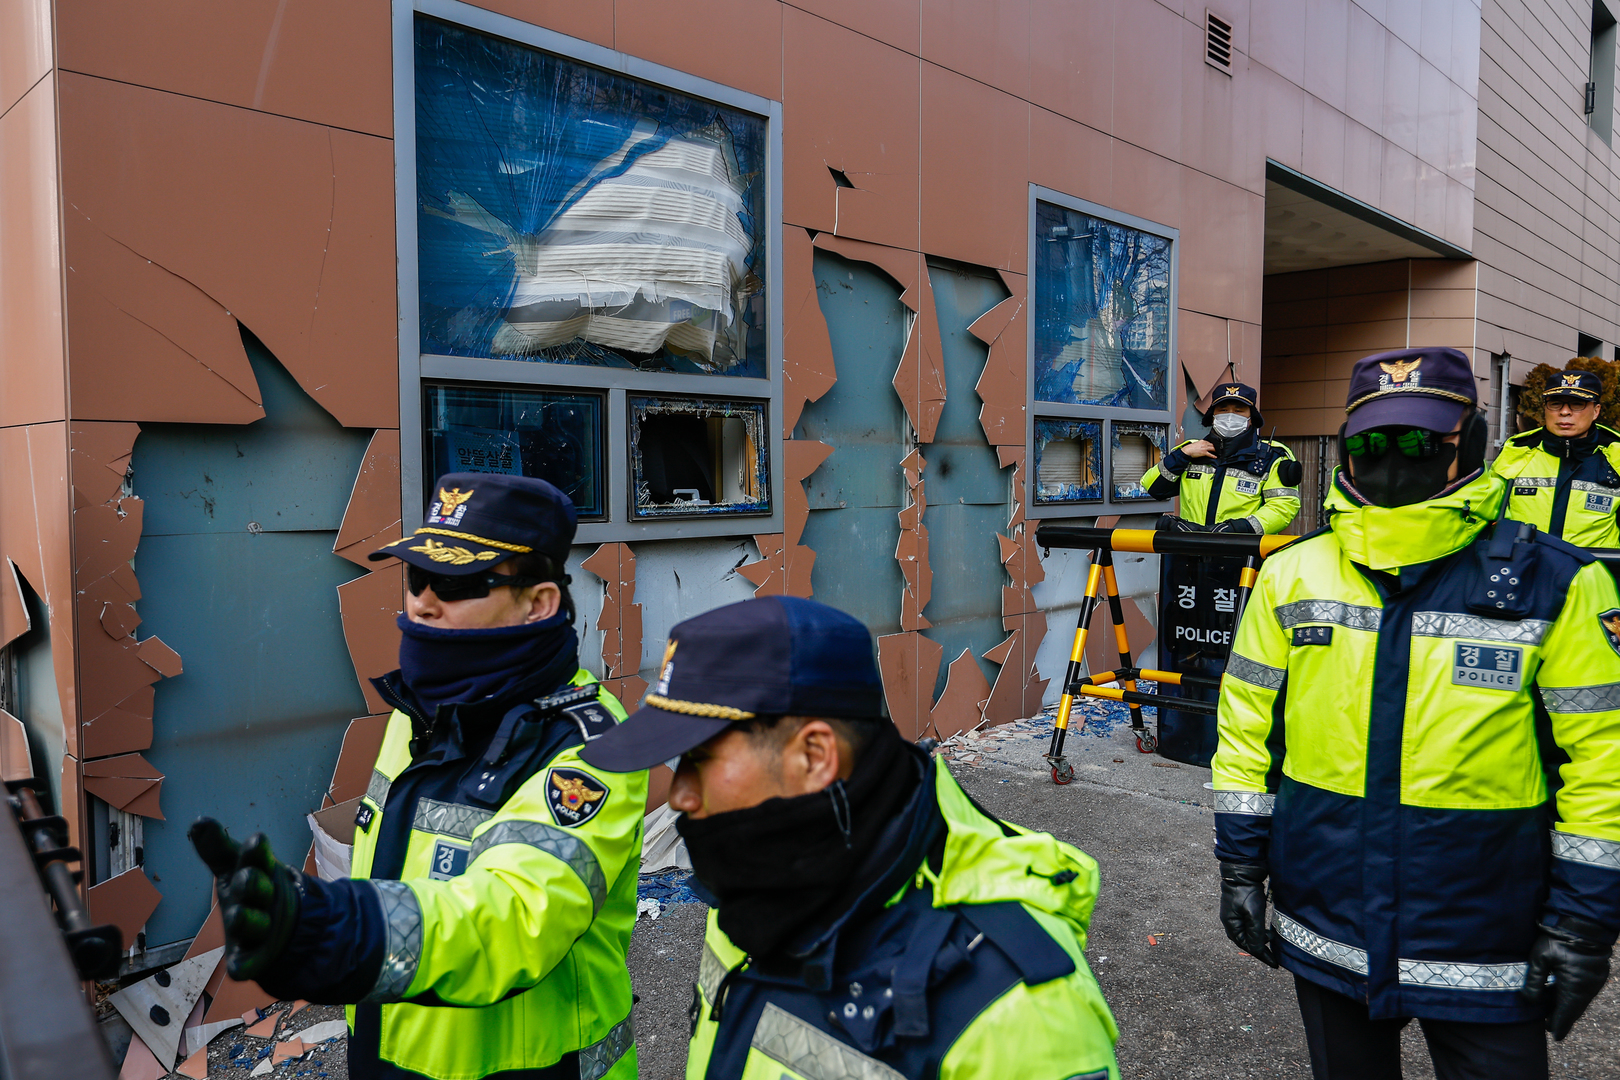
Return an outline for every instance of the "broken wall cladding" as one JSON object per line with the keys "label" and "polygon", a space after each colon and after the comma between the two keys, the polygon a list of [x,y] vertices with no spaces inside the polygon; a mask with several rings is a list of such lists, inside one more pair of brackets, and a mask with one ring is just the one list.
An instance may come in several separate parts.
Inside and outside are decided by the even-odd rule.
{"label": "broken wall cladding", "polygon": [[[818,554],[812,574],[814,597],[858,617],[876,636],[901,630],[901,596],[907,585],[898,563],[891,557],[901,536],[897,514],[906,504],[905,477],[899,464],[908,454],[906,412],[892,385],[914,316],[900,301],[901,286],[874,266],[817,249],[813,253],[817,298],[837,367],[838,378],[819,400],[804,405],[794,440],[817,440],[835,449],[805,482],[809,514],[800,542]],[[804,312],[800,318],[816,318],[817,312]]]}
{"label": "broken wall cladding", "polygon": [[244,333],[244,342],[265,408],[265,418],[245,426],[144,424],[132,458],[134,487],[148,507],[134,566],[144,588],[139,607],[145,632],[159,634],[186,658],[186,676],[158,686],[150,759],[172,779],[165,792],[168,820],[146,825],[146,864],[168,897],[147,926],[149,945],[177,940],[193,934],[209,909],[207,878],[193,873],[195,857],[183,833],[188,822],[204,812],[230,821],[245,834],[262,829],[282,852],[304,852],[310,843],[304,815],[321,806],[348,722],[369,713],[346,642],[337,586],[364,577],[363,570],[332,551],[373,431],[345,428],[310,397],[259,341]]}
{"label": "broken wall cladding", "polygon": [[[1103,501],[1102,421],[1037,418],[1034,422],[1034,500],[1036,505]],[[1054,443],[1072,445],[1069,454],[1057,461],[1058,453],[1051,449]]]}
{"label": "broken wall cladding", "polygon": [[[941,352],[947,393],[933,441],[923,447],[927,508],[921,519],[928,529],[930,559],[936,582],[923,613],[931,625],[921,632],[943,646],[944,656],[953,662],[964,649],[970,650],[987,680],[994,682],[1001,667],[983,657],[1007,637],[1002,624],[1001,589],[1009,581],[1002,564],[997,535],[1007,530],[1011,506],[1010,469],[1003,469],[979,422],[981,400],[974,388],[985,368],[990,348],[968,332],[968,327],[1011,294],[993,271],[930,260],[928,266],[941,336]],[[949,672],[943,664],[933,687],[936,697],[944,693]]]}
{"label": "broken wall cladding", "polygon": [[[636,599],[644,608],[638,663],[625,658],[625,669],[649,683],[655,683],[671,630],[678,623],[709,610],[754,597],[755,585],[737,571],[758,556],[752,540],[736,538],[654,540],[634,544]],[[637,700],[624,700],[626,708],[636,708]]]}

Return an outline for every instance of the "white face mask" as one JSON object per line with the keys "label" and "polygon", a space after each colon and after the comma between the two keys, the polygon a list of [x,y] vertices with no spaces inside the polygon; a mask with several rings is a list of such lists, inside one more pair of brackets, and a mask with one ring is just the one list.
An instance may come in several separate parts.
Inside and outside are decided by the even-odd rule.
{"label": "white face mask", "polygon": [[1231,413],[1220,413],[1213,418],[1212,425],[1215,432],[1223,438],[1228,439],[1234,438],[1244,433],[1249,428],[1249,419],[1239,414]]}

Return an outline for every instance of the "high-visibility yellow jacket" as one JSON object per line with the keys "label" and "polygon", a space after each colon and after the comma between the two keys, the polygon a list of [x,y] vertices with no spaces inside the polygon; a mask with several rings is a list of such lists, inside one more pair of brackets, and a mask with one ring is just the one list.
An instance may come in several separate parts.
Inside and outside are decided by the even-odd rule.
{"label": "high-visibility yellow jacket", "polygon": [[[632,1080],[637,1075],[626,954],[634,920],[648,774],[611,774],[588,766],[577,756],[582,737],[571,714],[532,724],[541,743],[499,761],[458,759],[455,740],[437,740],[412,750],[412,719],[397,709],[392,715],[356,825],[352,875],[371,880],[382,901],[387,941],[381,975],[363,1003],[349,1008],[351,1055],[374,1053],[378,1076],[468,1080],[524,1070],[523,1076]],[[610,727],[626,714],[605,688],[581,704],[585,720]],[[372,877],[380,838],[405,831],[403,864]],[[582,669],[568,685],[584,688],[598,684]],[[434,777],[431,791],[412,781],[424,772]],[[516,784],[504,801],[495,793]]]}
{"label": "high-visibility yellow jacket", "polygon": [[1246,519],[1254,533],[1276,533],[1286,528],[1300,510],[1299,487],[1284,484],[1278,474],[1279,465],[1294,458],[1285,445],[1255,437],[1247,448],[1220,460],[1213,458],[1188,458],[1183,450],[1192,440],[1179,444],[1142,477],[1141,483],[1156,499],[1180,498],[1180,518],[1208,527],[1233,519]]}
{"label": "high-visibility yellow jacket", "polygon": [[[795,976],[757,972],[742,951],[725,936],[711,910],[693,1004],[694,1028],[688,1056],[687,1080],[824,1080],[828,1078],[975,1080],[1117,1080],[1116,1026],[1082,952],[1099,882],[1095,860],[1046,833],[1035,833],[988,817],[973,804],[941,763],[933,762],[905,817],[911,837],[896,865],[916,868],[885,905],[844,914]],[[945,833],[938,873],[925,861],[942,825]],[[870,949],[839,948],[850,939],[871,943]]]}
{"label": "high-visibility yellow jacket", "polygon": [[1236,635],[1219,702],[1219,749],[1213,759],[1218,859],[1269,865],[1283,963],[1298,975],[1369,1004],[1373,1017],[1415,1016],[1472,1022],[1516,1022],[1536,1018],[1517,996],[1538,924],[1573,916],[1620,931],[1620,601],[1609,573],[1581,550],[1505,519],[1492,526],[1506,493],[1503,479],[1488,471],[1443,497],[1397,509],[1364,505],[1335,478],[1328,531],[1298,541],[1266,559]]}
{"label": "high-visibility yellow jacket", "polygon": [[1491,467],[1509,482],[1509,518],[1527,522],[1580,547],[1620,548],[1620,434],[1600,425],[1593,425],[1591,450],[1582,457],[1569,457],[1549,451],[1567,443],[1541,428],[1512,437]]}

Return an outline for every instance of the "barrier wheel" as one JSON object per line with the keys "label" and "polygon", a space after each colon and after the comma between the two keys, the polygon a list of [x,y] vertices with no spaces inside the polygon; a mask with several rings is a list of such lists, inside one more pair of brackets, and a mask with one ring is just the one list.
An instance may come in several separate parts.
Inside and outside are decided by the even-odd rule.
{"label": "barrier wheel", "polygon": [[1054,784],[1061,786],[1070,784],[1073,780],[1075,775],[1072,765],[1065,763],[1061,768],[1057,766],[1052,766],[1052,777]]}
{"label": "barrier wheel", "polygon": [[1158,741],[1155,735],[1145,732],[1138,735],[1136,740],[1139,753],[1146,754],[1152,754],[1156,752],[1158,745]]}

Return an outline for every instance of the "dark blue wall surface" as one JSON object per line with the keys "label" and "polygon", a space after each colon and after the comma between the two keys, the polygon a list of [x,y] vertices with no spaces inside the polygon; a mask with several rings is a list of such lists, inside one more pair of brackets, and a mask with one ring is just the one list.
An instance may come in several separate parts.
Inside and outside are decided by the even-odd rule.
{"label": "dark blue wall surface", "polygon": [[901,288],[870,264],[850,261],[818,249],[813,256],[819,302],[828,327],[838,381],[820,400],[806,405],[793,437],[824,442],[836,449],[805,483],[810,511],[801,542],[817,552],[812,581],[815,598],[857,616],[875,635],[900,631],[900,598],[906,584],[894,556],[899,536],[898,514],[905,503],[905,480],[899,464],[908,452],[905,442],[907,417],[892,384],[905,344],[910,313],[900,302]]}
{"label": "dark blue wall surface", "polygon": [[165,897],[147,927],[149,947],[193,935],[208,912],[212,884],[184,836],[191,820],[203,813],[217,817],[240,838],[262,829],[283,861],[301,866],[311,840],[304,815],[320,807],[348,721],[367,712],[343,635],[336,587],[364,572],[331,552],[371,431],[344,428],[309,397],[258,341],[243,333],[267,416],[250,425],[143,424],[132,457],[134,493],[145,501],[143,533],[133,564],[142,590],[139,637],[159,636],[183,656],[184,674],[157,684],[151,762],[173,779],[163,791],[164,820],[145,823],[145,868]]}
{"label": "dark blue wall surface", "polygon": [[926,509],[922,520],[928,531],[930,563],[934,574],[930,601],[922,613],[933,625],[922,633],[943,646],[944,654],[935,689],[936,698],[944,689],[948,665],[965,648],[970,648],[993,685],[1000,667],[981,658],[1007,636],[1001,621],[1001,587],[1011,580],[1001,566],[997,533],[1006,534],[1010,505],[1010,470],[1001,470],[995,449],[988,444],[978,418],[982,402],[975,389],[990,350],[966,328],[1009,295],[995,273],[930,263],[928,267],[940,330],[946,382],[946,400],[933,442],[923,447]]}

